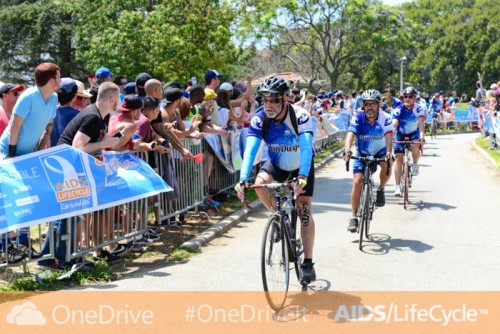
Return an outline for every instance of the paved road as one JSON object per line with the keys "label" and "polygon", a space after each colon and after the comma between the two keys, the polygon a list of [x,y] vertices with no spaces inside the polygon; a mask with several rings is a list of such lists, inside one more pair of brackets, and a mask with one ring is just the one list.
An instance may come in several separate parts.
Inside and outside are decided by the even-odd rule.
{"label": "paved road", "polygon": [[[335,159],[317,173],[314,212],[317,233],[314,258],[318,279],[310,288],[316,290],[346,291],[419,290],[500,290],[500,195],[500,176],[493,168],[470,144],[477,134],[443,136],[427,144],[421,163],[421,173],[416,179],[410,193],[411,205],[404,211],[401,199],[393,197],[394,180],[388,186],[386,206],[376,211],[371,231],[378,242],[368,243],[363,252],[358,250],[357,234],[346,232],[347,219],[350,214],[349,200],[351,184],[351,172],[347,173],[343,161]],[[258,209],[250,218],[202,249],[202,253],[183,263],[163,266],[154,270],[143,270],[111,283],[93,287],[93,289],[124,290],[262,290],[259,259],[261,236],[268,213]],[[292,275],[291,290],[299,290],[300,286]]]}

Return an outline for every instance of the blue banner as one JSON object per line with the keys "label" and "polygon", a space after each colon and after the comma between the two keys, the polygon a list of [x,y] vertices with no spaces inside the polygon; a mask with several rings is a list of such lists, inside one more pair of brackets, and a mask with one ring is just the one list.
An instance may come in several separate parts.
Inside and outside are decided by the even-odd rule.
{"label": "blue banner", "polygon": [[62,145],[18,157],[0,161],[0,233],[15,229],[66,218],[114,206],[172,190],[164,181],[147,163],[130,153],[110,152],[105,152],[102,161],[67,145]]}

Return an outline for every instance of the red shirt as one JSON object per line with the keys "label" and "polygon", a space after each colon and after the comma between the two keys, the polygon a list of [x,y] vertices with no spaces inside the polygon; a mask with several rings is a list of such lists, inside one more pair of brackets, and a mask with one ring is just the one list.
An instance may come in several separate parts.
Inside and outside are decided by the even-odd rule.
{"label": "red shirt", "polygon": [[0,106],[0,135],[3,133],[6,128],[8,124],[10,119],[5,112],[2,106]]}

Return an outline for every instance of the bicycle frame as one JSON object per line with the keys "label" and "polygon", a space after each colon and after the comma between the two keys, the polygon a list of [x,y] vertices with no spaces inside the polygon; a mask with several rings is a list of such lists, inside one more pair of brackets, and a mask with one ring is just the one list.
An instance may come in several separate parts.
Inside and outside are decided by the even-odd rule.
{"label": "bicycle frame", "polygon": [[[410,167],[412,162],[412,149],[411,145],[420,145],[423,143],[419,141],[411,141],[406,136],[404,141],[395,141],[393,143],[402,144],[404,148],[404,152],[402,170],[400,183],[401,191],[403,195],[403,206],[405,210],[409,201],[409,188],[411,188],[412,182],[412,175]],[[420,149],[422,153],[422,148],[420,148]]]}
{"label": "bicycle frame", "polygon": [[[375,197],[373,192],[374,182],[372,176],[376,169],[376,165],[380,162],[386,162],[386,158],[376,158],[372,156],[366,156],[364,157],[352,157],[350,158],[365,162],[363,173],[362,189],[361,190],[360,199],[357,212],[358,222],[358,227],[357,231],[359,234],[359,250],[362,250],[363,236],[367,239],[370,239],[369,234],[370,221],[373,219],[373,213],[376,207],[375,204]],[[349,171],[349,163],[347,160],[346,165],[346,170]],[[388,174],[390,169],[388,165],[387,172]]]}

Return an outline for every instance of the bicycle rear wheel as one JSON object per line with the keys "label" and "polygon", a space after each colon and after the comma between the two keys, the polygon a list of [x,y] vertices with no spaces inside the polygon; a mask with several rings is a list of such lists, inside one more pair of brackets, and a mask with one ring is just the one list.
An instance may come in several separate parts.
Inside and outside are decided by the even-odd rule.
{"label": "bicycle rear wheel", "polygon": [[409,166],[408,161],[405,161],[403,167],[403,176],[402,176],[404,184],[404,188],[402,189],[403,195],[403,202],[404,208],[405,210],[407,208],[408,198],[409,181],[408,177],[409,173]]}
{"label": "bicycle rear wheel", "polygon": [[286,298],[289,285],[289,267],[288,248],[286,244],[284,231],[282,231],[280,221],[281,217],[279,214],[275,214],[268,220],[262,240],[261,267],[262,280],[266,298],[270,307],[275,311],[279,311],[282,307]]}

